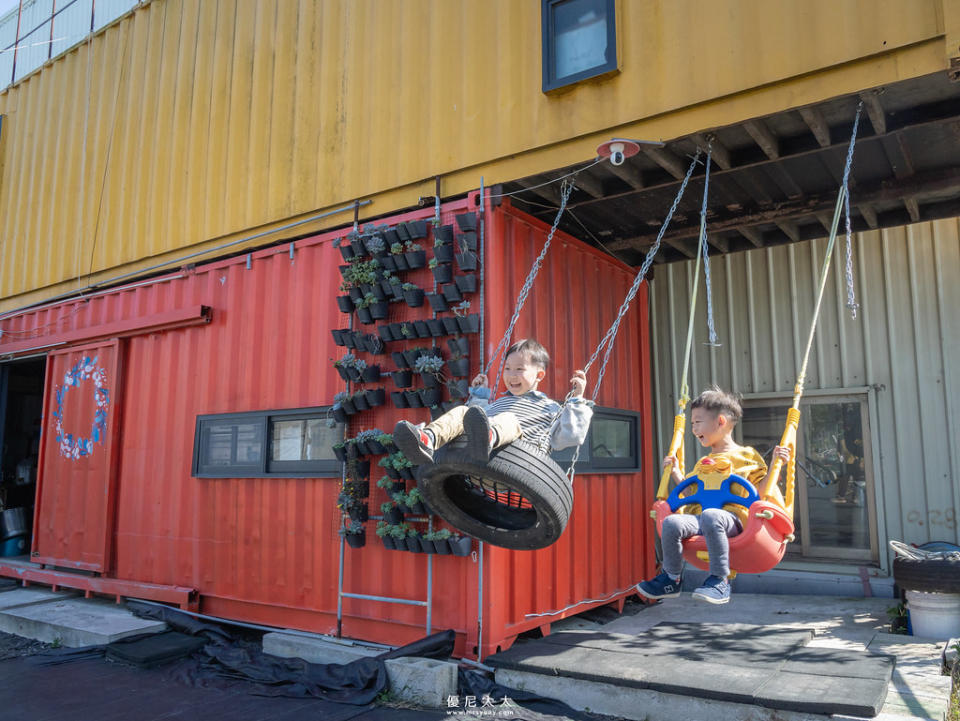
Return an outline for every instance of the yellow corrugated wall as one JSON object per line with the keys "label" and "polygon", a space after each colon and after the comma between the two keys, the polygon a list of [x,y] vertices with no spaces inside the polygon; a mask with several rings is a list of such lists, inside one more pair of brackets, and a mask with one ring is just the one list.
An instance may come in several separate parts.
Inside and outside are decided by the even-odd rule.
{"label": "yellow corrugated wall", "polygon": [[366,215],[383,214],[433,193],[433,175],[442,174],[444,196],[491,183],[557,167],[591,156],[600,135],[613,130],[666,138],[945,68],[943,0],[739,0],[618,0],[620,75],[548,97],[541,92],[540,3],[534,0],[152,0],[0,95],[0,114],[4,115],[0,151],[0,311],[144,265],[184,248],[221,240],[361,197],[374,197]]}

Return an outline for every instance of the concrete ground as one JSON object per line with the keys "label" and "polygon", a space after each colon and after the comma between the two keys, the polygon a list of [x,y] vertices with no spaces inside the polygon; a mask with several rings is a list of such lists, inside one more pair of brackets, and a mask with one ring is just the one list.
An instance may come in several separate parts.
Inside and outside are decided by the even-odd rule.
{"label": "concrete ground", "polygon": [[[665,622],[709,623],[737,623],[813,630],[816,634],[810,646],[886,653],[896,657],[896,666],[885,703],[877,720],[882,721],[904,721],[908,719],[943,720],[950,693],[950,678],[940,674],[940,659],[944,642],[888,633],[890,620],[886,610],[897,603],[890,598],[842,598],[836,597],[735,594],[728,605],[715,606],[696,601],[686,594],[649,606],[634,615],[620,617],[602,626],[603,631],[640,636],[655,625]],[[576,708],[634,719],[657,719],[653,697],[645,698],[641,706],[622,689],[599,688],[600,684],[557,678],[531,679],[532,674],[497,671],[497,681],[505,685],[518,685],[522,681],[529,690],[558,694],[557,698]],[[754,707],[721,710],[717,702],[692,701],[685,708],[682,697],[673,696],[665,706],[666,717],[677,719],[715,718],[786,719],[790,715]],[[574,629],[600,629],[600,625],[577,617],[553,624],[553,632]]]}

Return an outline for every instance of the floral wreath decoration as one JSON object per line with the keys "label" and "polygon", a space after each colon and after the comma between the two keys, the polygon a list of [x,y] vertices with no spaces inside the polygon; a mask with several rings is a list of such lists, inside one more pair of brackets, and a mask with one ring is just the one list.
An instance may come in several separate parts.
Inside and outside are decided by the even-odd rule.
{"label": "floral wreath decoration", "polygon": [[[101,443],[105,435],[109,397],[109,390],[105,388],[106,374],[103,368],[96,365],[97,357],[90,358],[85,356],[68,371],[64,375],[64,386],[56,388],[55,395],[56,408],[53,414],[55,419],[56,437],[60,452],[65,458],[75,459],[92,454],[94,443]],[[74,387],[79,387],[82,382],[90,379],[94,386],[94,397],[96,409],[88,439],[63,431],[63,405],[67,392]]]}

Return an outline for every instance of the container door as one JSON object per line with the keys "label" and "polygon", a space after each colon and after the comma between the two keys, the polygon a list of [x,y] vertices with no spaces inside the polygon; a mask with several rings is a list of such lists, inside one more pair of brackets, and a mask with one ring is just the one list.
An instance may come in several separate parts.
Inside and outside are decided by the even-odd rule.
{"label": "container door", "polygon": [[47,369],[33,542],[32,561],[104,573],[109,570],[114,532],[114,502],[118,444],[117,435],[122,366],[120,340],[112,340],[49,354]]}

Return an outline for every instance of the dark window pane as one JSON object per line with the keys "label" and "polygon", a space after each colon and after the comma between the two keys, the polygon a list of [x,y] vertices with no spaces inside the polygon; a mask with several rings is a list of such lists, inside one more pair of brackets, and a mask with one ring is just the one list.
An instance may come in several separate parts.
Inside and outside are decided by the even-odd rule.
{"label": "dark window pane", "polygon": [[595,458],[612,458],[629,459],[632,455],[631,429],[633,425],[629,420],[599,417],[592,422],[591,437],[591,455]]}
{"label": "dark window pane", "polygon": [[605,2],[594,0],[566,0],[554,6],[555,50],[556,55],[555,70],[555,78],[560,79],[604,65],[607,61],[607,19]]}

